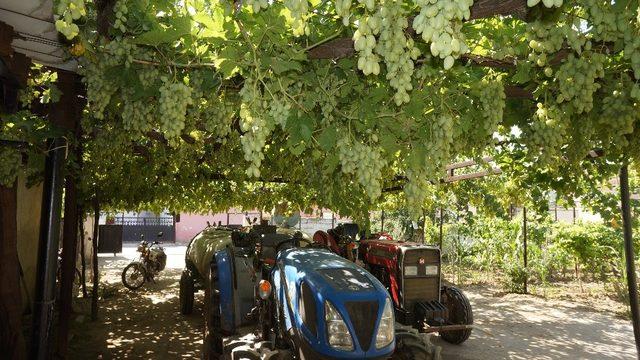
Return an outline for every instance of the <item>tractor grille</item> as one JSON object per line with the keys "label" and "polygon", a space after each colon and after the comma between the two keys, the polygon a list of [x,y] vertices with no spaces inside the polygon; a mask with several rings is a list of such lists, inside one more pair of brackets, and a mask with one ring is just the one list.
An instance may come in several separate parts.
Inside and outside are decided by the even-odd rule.
{"label": "tractor grille", "polygon": [[404,297],[404,309],[413,309],[416,302],[420,302],[432,300],[439,300],[439,278],[428,278],[422,277],[420,278],[406,278],[404,281],[404,289],[403,293]]}
{"label": "tractor grille", "polygon": [[[404,308],[410,311],[414,308],[416,302],[421,302],[434,300],[438,301],[440,298],[440,257],[438,249],[410,249],[405,251],[401,269],[403,276],[403,287],[402,292],[403,296]],[[438,270],[437,275],[426,275],[427,271],[427,267],[432,267],[438,265]],[[404,270],[409,266],[417,268],[416,275],[407,275]],[[420,264],[420,259],[424,259],[423,264]]]}
{"label": "tractor grille", "polygon": [[356,334],[355,334],[363,351],[368,351],[370,347],[372,338],[373,338],[375,329],[376,321],[378,317],[378,301],[359,301],[357,302],[346,302],[345,305]]}

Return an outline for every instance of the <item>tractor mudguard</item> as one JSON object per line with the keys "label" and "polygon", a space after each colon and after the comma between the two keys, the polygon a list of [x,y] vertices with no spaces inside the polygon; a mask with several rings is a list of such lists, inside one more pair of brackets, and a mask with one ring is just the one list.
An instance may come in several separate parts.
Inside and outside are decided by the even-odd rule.
{"label": "tractor mudguard", "polygon": [[222,330],[228,333],[235,333],[237,327],[248,324],[249,320],[245,315],[249,313],[254,306],[255,298],[254,291],[256,279],[253,269],[253,259],[242,254],[236,254],[233,248],[229,247],[216,253],[215,258],[218,268],[218,282],[219,286]]}
{"label": "tractor mudguard", "polygon": [[218,268],[218,280],[220,299],[221,329],[227,333],[235,333],[236,326],[235,325],[235,309],[233,295],[234,295],[233,282],[234,282],[232,260],[231,252],[229,249],[225,249],[216,253],[215,258]]}

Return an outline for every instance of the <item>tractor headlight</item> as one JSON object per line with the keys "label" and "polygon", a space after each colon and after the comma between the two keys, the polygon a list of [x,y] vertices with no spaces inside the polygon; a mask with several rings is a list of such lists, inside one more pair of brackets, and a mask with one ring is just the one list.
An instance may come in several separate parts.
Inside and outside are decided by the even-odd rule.
{"label": "tractor headlight", "polygon": [[430,276],[437,276],[439,270],[437,265],[429,265],[431,266],[426,266],[425,271],[425,275]]}
{"label": "tractor headlight", "polygon": [[376,348],[379,349],[389,345],[393,341],[394,337],[394,316],[392,307],[389,299],[387,299],[384,308],[382,316],[379,323],[376,338]]}
{"label": "tractor headlight", "polygon": [[341,315],[329,301],[325,301],[325,318],[327,330],[328,342],[334,348],[345,351],[352,351],[354,348],[352,338],[348,328]]}

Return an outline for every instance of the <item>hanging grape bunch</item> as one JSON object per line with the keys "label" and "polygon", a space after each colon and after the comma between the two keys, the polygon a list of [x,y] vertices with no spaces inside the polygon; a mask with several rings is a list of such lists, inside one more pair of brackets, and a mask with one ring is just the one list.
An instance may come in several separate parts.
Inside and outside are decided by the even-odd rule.
{"label": "hanging grape bunch", "polygon": [[481,111],[486,121],[482,123],[481,128],[483,135],[488,136],[492,135],[497,130],[498,126],[502,120],[505,106],[506,95],[504,91],[504,86],[501,77],[498,77],[494,79],[487,77],[483,78],[479,86],[479,98],[481,106]]}
{"label": "hanging grape bunch", "polygon": [[273,123],[269,123],[264,115],[268,106],[267,102],[262,100],[262,95],[257,87],[256,80],[250,78],[246,78],[243,87],[240,92],[241,99],[240,112],[239,110],[241,130],[245,132],[240,138],[245,158],[250,164],[245,172],[248,176],[256,178],[260,176],[260,167],[264,156],[263,149],[266,143],[267,136],[270,134],[273,128]]}
{"label": "hanging grape bunch", "polygon": [[375,35],[379,34],[381,20],[377,14],[372,15],[365,15],[363,18],[359,19],[359,25],[353,36],[355,50],[359,53],[357,67],[366,75],[378,75],[380,72],[379,57],[374,52],[376,45],[376,40]]}
{"label": "hanging grape bunch", "polygon": [[202,109],[201,119],[205,130],[223,143],[226,143],[227,137],[232,131],[232,126],[236,112],[236,106],[234,102],[229,99],[223,98],[213,95],[212,97],[207,97],[204,104],[202,104],[203,110]]}
{"label": "hanging grape bunch", "polygon": [[408,92],[413,89],[411,81],[414,68],[414,62],[421,53],[414,45],[413,39],[407,39],[405,35],[405,30],[408,26],[408,22],[403,10],[400,2],[392,0],[387,0],[382,3],[378,15],[381,20],[381,25],[379,41],[376,47],[376,52],[382,56],[385,62],[387,69],[387,73],[386,77],[391,87],[395,89],[394,102],[399,106],[404,103],[408,103],[410,99]]}
{"label": "hanging grape bunch", "polygon": [[114,28],[119,30],[122,34],[126,33],[127,27],[126,28],[127,20],[128,9],[124,0],[120,0],[116,2],[113,9],[115,16],[115,20],[113,26]]}
{"label": "hanging grape bunch", "polygon": [[413,27],[417,34],[421,35],[423,40],[430,43],[430,50],[433,56],[439,57],[444,60],[444,68],[447,70],[453,66],[455,60],[461,55],[469,51],[464,35],[461,30],[463,20],[468,20],[470,16],[470,9],[473,4],[473,0],[418,0],[417,3],[420,8],[420,13],[414,18]]}
{"label": "hanging grape bunch", "polygon": [[552,165],[556,164],[560,158],[558,154],[563,143],[563,139],[566,131],[565,125],[562,121],[562,114],[560,110],[553,106],[548,107],[541,103],[537,103],[537,109],[532,119],[532,122],[528,131],[529,136],[528,141],[533,148],[531,154],[532,156],[536,156],[540,163],[546,165]]}
{"label": "hanging grape bunch", "polygon": [[568,103],[576,113],[590,112],[593,107],[593,95],[600,87],[596,80],[604,77],[604,65],[605,57],[603,54],[593,53],[588,57],[584,54],[580,57],[576,57],[571,53],[565,62],[559,69],[556,75],[560,92],[556,99],[557,103]]}
{"label": "hanging grape bunch", "polygon": [[619,82],[609,96],[605,97],[602,102],[602,115],[599,119],[600,128],[599,135],[606,135],[610,138],[602,138],[606,148],[610,147],[617,150],[623,150],[629,143],[626,135],[634,133],[634,125],[636,121],[640,121],[640,116],[637,109],[633,102],[633,98],[627,96],[626,90],[630,93],[634,89],[628,90],[624,84]]}
{"label": "hanging grape bunch", "polygon": [[[338,154],[341,165],[342,173],[349,175],[355,175],[359,184],[362,185],[370,199],[374,200],[380,197],[382,189],[382,185],[380,180],[382,168],[385,166],[385,162],[380,152],[373,147],[359,142],[352,142],[348,136],[339,139],[336,145],[338,150]],[[373,135],[372,138],[373,142],[377,141],[377,136]]]}
{"label": "hanging grape bunch", "polygon": [[159,90],[160,94],[158,101],[158,116],[160,123],[160,128],[168,139],[174,139],[179,137],[185,126],[185,118],[188,105],[192,104],[191,88],[183,83],[179,82],[174,82],[163,76],[162,81],[163,83]]}
{"label": "hanging grape bunch", "polygon": [[287,9],[291,12],[291,16],[293,19],[292,27],[294,36],[309,35],[310,30],[306,23],[305,17],[309,11],[309,5],[307,0],[284,0],[284,4]]}

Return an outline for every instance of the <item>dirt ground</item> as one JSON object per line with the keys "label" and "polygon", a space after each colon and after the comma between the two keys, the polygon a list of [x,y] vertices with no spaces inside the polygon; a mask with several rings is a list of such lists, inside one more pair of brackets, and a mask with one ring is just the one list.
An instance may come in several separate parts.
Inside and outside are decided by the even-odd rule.
{"label": "dirt ground", "polygon": [[[464,288],[473,306],[476,327],[468,341],[461,345],[450,345],[435,337],[433,342],[442,347],[442,359],[489,360],[506,359],[636,359],[631,323],[606,312],[606,308],[591,306],[587,303],[557,299],[547,300],[538,296],[529,295],[501,294],[496,288],[475,285]],[[99,321],[95,323],[88,321],[88,303],[79,302],[70,343],[72,359],[165,359],[198,358],[202,344],[203,317],[201,308],[202,294],[198,294],[194,314],[186,317],[179,314],[178,285],[184,257],[184,246],[167,247],[168,259],[167,269],[158,276],[156,284],[147,284],[136,292],[129,291],[120,283],[120,272],[135,254],[134,248],[125,248],[123,255],[100,257],[104,299],[100,303]]]}

